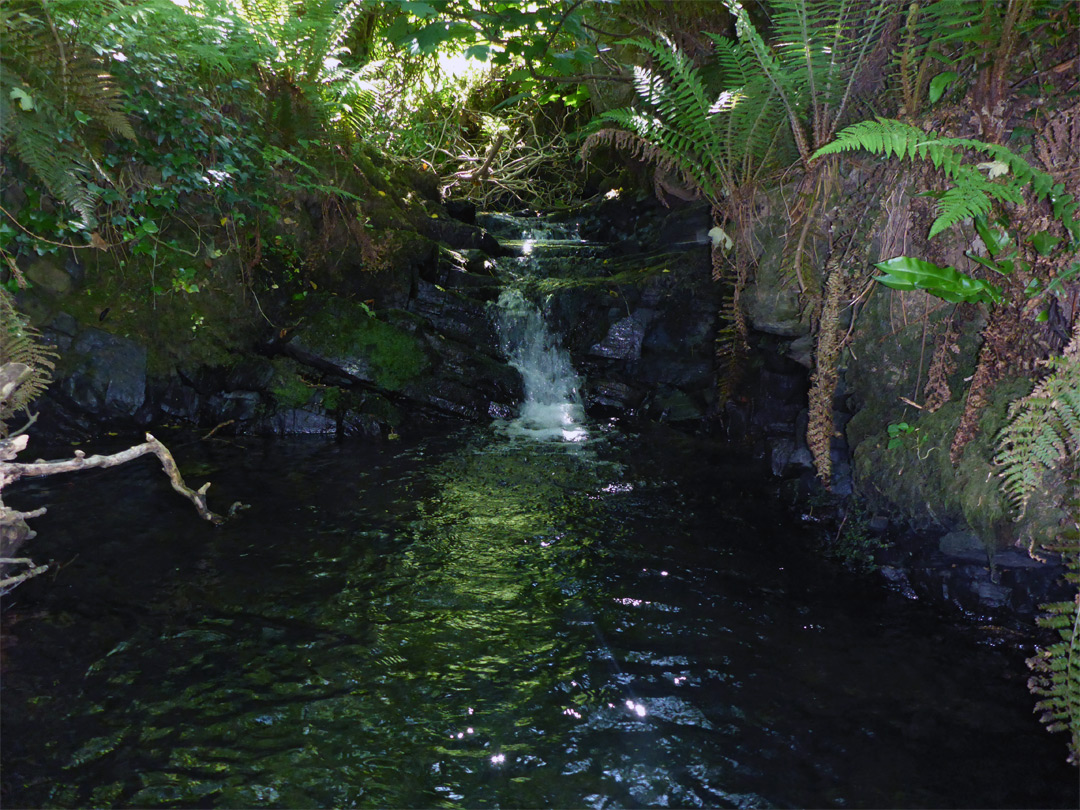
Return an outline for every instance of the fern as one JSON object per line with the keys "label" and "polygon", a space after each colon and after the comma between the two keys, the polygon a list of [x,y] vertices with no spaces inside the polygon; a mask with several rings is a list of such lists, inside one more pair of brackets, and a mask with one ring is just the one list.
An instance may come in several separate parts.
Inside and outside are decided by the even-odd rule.
{"label": "fern", "polygon": [[352,70],[343,66],[340,58],[348,52],[342,44],[369,5],[359,0],[239,0],[240,13],[263,48],[259,69],[265,80],[279,128],[288,133],[298,129],[294,122],[303,121],[309,111],[314,113],[314,123],[352,133],[366,126],[375,103],[376,83],[371,77],[371,65]]}
{"label": "fern", "polygon": [[1057,469],[1080,454],[1080,320],[1064,355],[1046,360],[1047,375],[1029,395],[1011,404],[1009,412],[1009,423],[998,436],[998,450],[995,460],[1002,468],[1001,475],[1004,490],[1010,502],[1020,515],[1024,513],[1031,498],[1036,493],[1046,472]]}
{"label": "fern", "polygon": [[[1039,626],[1059,632],[1060,641],[1048,647],[1038,649],[1037,654],[1026,661],[1033,674],[1028,683],[1028,689],[1039,698],[1034,708],[1050,732],[1069,731],[1069,762],[1080,767],[1080,588],[1072,600],[1040,605],[1044,613],[1038,620]],[[1065,580],[1075,587],[1080,586],[1080,531],[1075,523],[1076,516],[1080,514],[1080,496],[1073,500],[1074,525],[1057,543],[1043,544],[1047,550],[1060,553],[1066,566]]]}
{"label": "fern", "polygon": [[[88,46],[78,15],[89,15],[95,8],[86,2],[48,2],[44,0],[9,0],[0,7],[0,27],[5,33],[0,39],[0,133],[3,137],[3,148],[8,148],[32,170],[53,195],[76,210],[87,224],[92,221],[97,194],[90,182],[108,183],[108,177],[96,159],[105,136],[111,134],[134,139],[132,126],[121,110],[120,91],[98,57]],[[52,12],[63,12],[62,26]],[[107,2],[99,11],[117,4]]]}
{"label": "fern", "polygon": [[752,76],[753,61],[746,48],[715,37],[717,57],[727,88],[715,97],[707,91],[699,69],[669,40],[662,38],[657,42],[644,39],[626,40],[650,56],[656,68],[635,68],[634,84],[643,109],[620,109],[602,113],[592,125],[593,130],[581,149],[584,157],[602,143],[629,150],[634,156],[653,163],[676,176],[715,204],[736,194],[739,187],[753,180],[764,166],[773,162],[782,154],[784,143],[777,136],[777,124],[783,114],[777,99],[759,79]]}
{"label": "fern", "polygon": [[[855,150],[864,150],[876,154],[910,160],[928,160],[954,183],[937,201],[938,211],[929,233],[930,238],[965,219],[988,214],[995,202],[1023,204],[1023,191],[1028,188],[1037,198],[1049,201],[1056,217],[1060,219],[1075,241],[1080,242],[1080,220],[1076,220],[1077,202],[1050,175],[1038,169],[1003,146],[970,139],[941,137],[897,120],[880,118],[855,123],[839,132],[834,140],[818,149],[813,157]],[[964,162],[965,151],[980,153],[992,159],[984,164]],[[990,173],[1004,171],[1003,176],[996,180],[982,174],[984,168]]]}
{"label": "fern", "polygon": [[30,375],[0,398],[0,439],[8,434],[7,421],[15,414],[27,408],[45,389],[50,381],[50,375],[55,366],[56,353],[43,346],[38,332],[30,326],[27,319],[16,310],[12,296],[0,286],[0,361],[0,369],[13,365],[22,365],[28,368]]}
{"label": "fern", "polygon": [[881,43],[887,22],[899,6],[898,0],[880,0],[868,6],[859,0],[777,0],[773,5],[773,47],[767,44],[739,0],[725,0],[736,21],[737,36],[755,59],[759,73],[764,76],[783,105],[800,156],[807,165],[813,158],[811,152],[831,139],[848,112],[858,82],[870,65],[873,53]]}

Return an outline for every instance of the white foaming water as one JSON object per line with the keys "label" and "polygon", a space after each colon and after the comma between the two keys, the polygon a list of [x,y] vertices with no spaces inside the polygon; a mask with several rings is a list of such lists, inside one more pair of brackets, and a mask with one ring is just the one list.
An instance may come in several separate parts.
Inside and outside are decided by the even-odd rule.
{"label": "white foaming water", "polygon": [[580,442],[588,438],[584,409],[579,393],[581,380],[572,367],[569,356],[548,328],[538,308],[530,302],[517,289],[504,288],[498,301],[499,312],[498,325],[500,345],[510,364],[523,375],[525,397],[518,417],[507,425],[511,432],[536,438]]}

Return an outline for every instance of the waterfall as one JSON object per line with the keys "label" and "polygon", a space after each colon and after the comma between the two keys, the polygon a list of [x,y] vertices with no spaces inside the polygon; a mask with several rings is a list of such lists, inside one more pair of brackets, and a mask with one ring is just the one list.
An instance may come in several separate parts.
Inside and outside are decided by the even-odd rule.
{"label": "waterfall", "polygon": [[563,349],[557,336],[550,331],[539,308],[514,287],[503,288],[498,303],[498,332],[501,348],[512,366],[522,374],[525,396],[518,417],[507,425],[512,432],[540,439],[550,438],[579,443],[587,438],[584,409],[579,392],[581,380],[572,367],[568,353]]}

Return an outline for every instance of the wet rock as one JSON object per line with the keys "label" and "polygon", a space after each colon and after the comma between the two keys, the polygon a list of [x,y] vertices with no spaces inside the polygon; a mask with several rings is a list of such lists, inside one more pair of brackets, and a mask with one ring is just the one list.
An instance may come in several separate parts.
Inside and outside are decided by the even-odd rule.
{"label": "wet rock", "polygon": [[104,421],[134,417],[146,401],[147,385],[146,371],[147,353],[144,347],[130,340],[93,328],[89,328],[80,332],[71,344],[65,359],[66,372],[57,387],[70,407]]}
{"label": "wet rock", "polygon": [[320,410],[310,410],[306,408],[295,408],[280,411],[276,413],[268,420],[256,428],[257,433],[283,436],[288,435],[336,435],[338,429],[337,420]]}
{"label": "wet rock", "polygon": [[634,412],[642,402],[644,395],[641,390],[625,382],[608,379],[590,379],[585,386],[584,397],[587,409],[591,411],[598,408],[620,412]]}
{"label": "wet rock", "polygon": [[941,537],[938,542],[939,551],[944,554],[966,560],[987,561],[987,553],[985,544],[978,536],[971,532],[955,531]]}
{"label": "wet rock", "polygon": [[57,351],[62,354],[66,353],[70,348],[72,343],[80,331],[80,326],[74,317],[67,313],[61,312],[54,317],[42,331],[43,336],[47,342],[55,346]]}
{"label": "wet rock", "polygon": [[390,311],[376,318],[355,303],[333,299],[326,301],[301,325],[283,348],[288,356],[334,379],[343,379],[347,385],[364,384],[392,393],[398,401],[407,402],[424,414],[450,416],[472,420],[484,418],[493,406],[510,404],[521,397],[521,376],[502,360],[493,356],[494,334],[483,304],[421,281],[414,312]]}
{"label": "wet rock", "polygon": [[249,391],[230,391],[207,398],[202,408],[204,420],[211,423],[218,424],[229,421],[243,424],[255,418],[259,410],[262,400],[259,392]]}
{"label": "wet rock", "polygon": [[642,345],[645,333],[645,325],[642,318],[636,314],[621,319],[611,324],[604,339],[590,348],[589,353],[596,356],[627,360],[636,360],[640,358]]}
{"label": "wet rock", "polygon": [[482,250],[491,256],[504,255],[504,251],[497,240],[492,235],[482,228],[453,219],[440,217],[427,220],[422,230],[427,237],[457,249],[468,249],[473,248]]}
{"label": "wet rock", "polygon": [[274,377],[275,370],[272,362],[267,358],[261,356],[248,354],[242,357],[227,374],[223,384],[224,390],[229,392],[238,391],[263,391],[268,389]]}
{"label": "wet rock", "polygon": [[[491,352],[497,344],[493,324],[485,303],[463,294],[444,289],[422,280],[418,284],[417,295],[409,304],[409,311],[425,319],[435,331],[479,349]],[[495,297],[498,293],[498,287],[487,287]]]}
{"label": "wet rock", "polygon": [[196,421],[201,408],[201,399],[199,394],[194,388],[185,384],[178,376],[170,379],[160,389],[154,392],[154,397],[158,403],[159,410],[165,418],[192,422]]}
{"label": "wet rock", "polygon": [[457,199],[449,199],[444,202],[444,206],[448,214],[455,219],[470,225],[477,225],[477,211],[475,203],[467,200]]}
{"label": "wet rock", "polygon": [[706,404],[703,400],[698,400],[682,390],[674,389],[659,392],[653,399],[649,409],[649,417],[660,422],[674,423],[692,421],[699,421],[705,418]]}
{"label": "wet rock", "polygon": [[815,345],[814,335],[808,334],[797,338],[790,343],[788,348],[787,355],[791,360],[808,369],[813,369],[813,361]]}

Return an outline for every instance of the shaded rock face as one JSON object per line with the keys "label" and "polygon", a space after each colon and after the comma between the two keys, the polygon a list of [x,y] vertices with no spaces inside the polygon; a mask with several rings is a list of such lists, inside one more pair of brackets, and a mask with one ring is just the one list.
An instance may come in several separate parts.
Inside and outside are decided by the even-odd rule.
{"label": "shaded rock face", "polygon": [[[168,376],[148,376],[146,351],[136,343],[59,314],[47,325],[48,336],[64,356],[40,429],[57,437],[164,422],[197,424],[237,432],[279,435],[312,433],[380,437],[412,424],[450,419],[475,421],[512,416],[523,395],[520,375],[499,352],[492,307],[503,286],[494,261],[508,252],[487,229],[477,226],[475,210],[459,205],[464,222],[445,216],[423,223],[423,234],[398,232],[391,250],[392,261],[385,270],[361,272],[340,258],[325,270],[299,310],[284,311],[285,299],[273,304],[292,327],[266,334],[265,340],[221,367],[184,366]],[[672,213],[641,201],[603,211],[581,211],[571,226],[574,233],[607,238],[605,273],[626,275],[628,282],[569,288],[547,298],[548,318],[587,381],[584,400],[596,416],[651,419],[694,425],[716,410],[713,347],[719,298],[710,277],[707,208],[691,205]],[[581,272],[580,262],[570,256],[565,272]]]}
{"label": "shaded rock face", "polygon": [[72,319],[64,317],[53,330],[46,330],[46,337],[54,337],[56,345],[65,347],[58,380],[51,388],[51,399],[43,405],[44,417],[77,432],[91,432],[95,429],[130,424],[147,425],[154,414],[147,407],[147,353],[145,347],[134,341],[93,328],[79,329]]}

